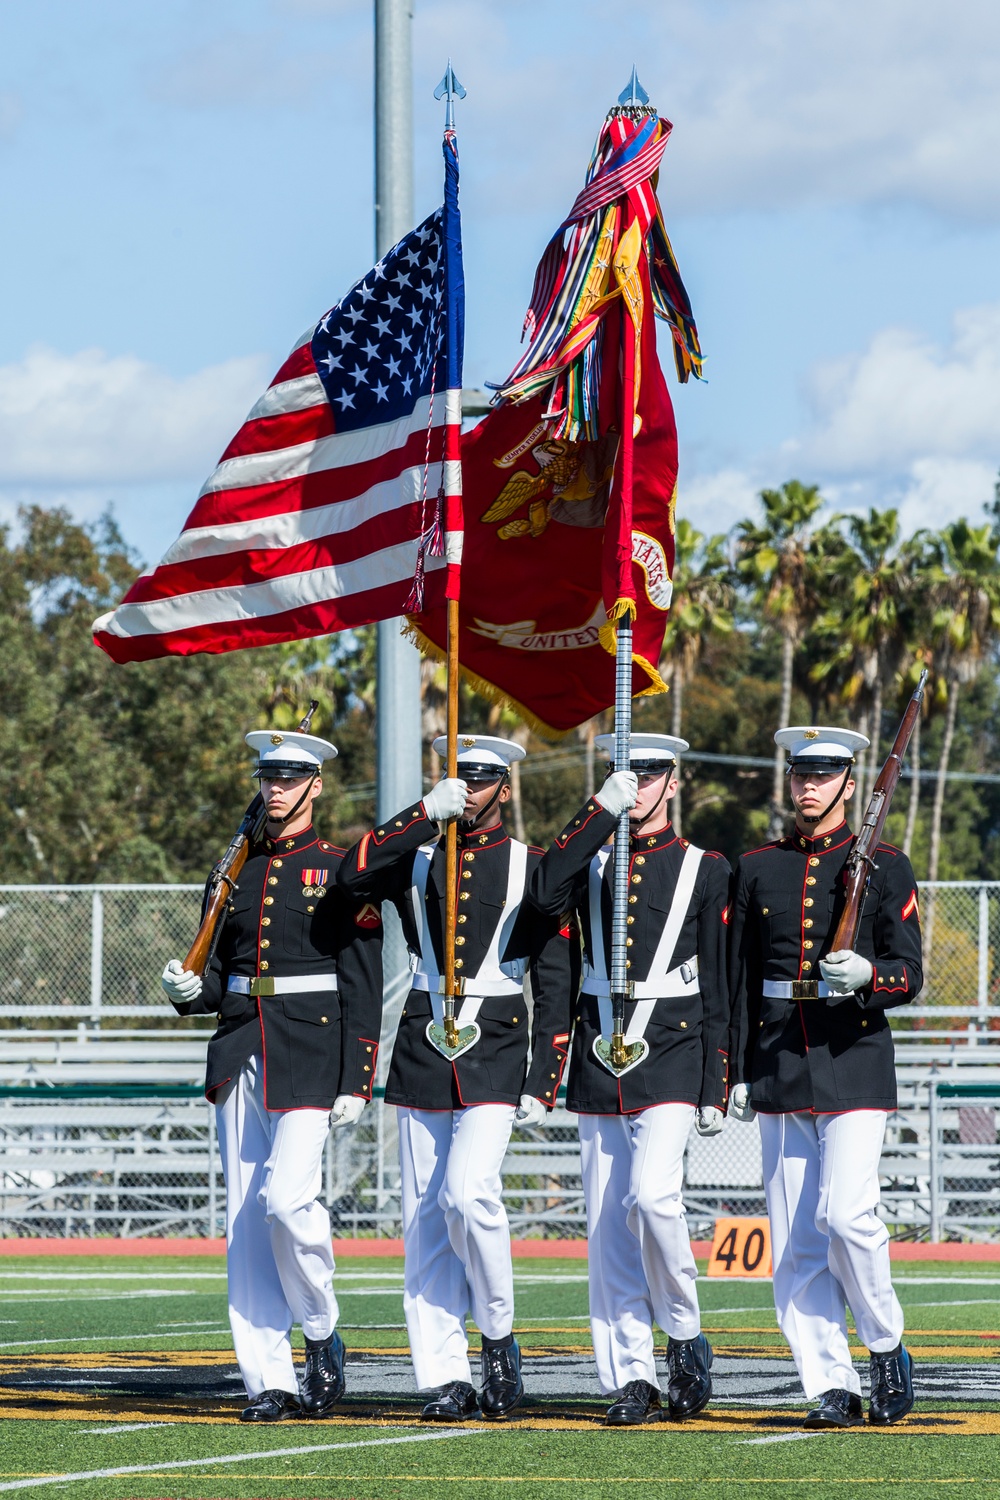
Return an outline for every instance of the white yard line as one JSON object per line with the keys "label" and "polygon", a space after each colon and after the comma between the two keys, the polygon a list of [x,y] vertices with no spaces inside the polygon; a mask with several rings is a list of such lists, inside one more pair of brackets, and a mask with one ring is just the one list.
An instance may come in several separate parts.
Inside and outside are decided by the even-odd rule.
{"label": "white yard line", "polygon": [[746,1440],[740,1440],[737,1445],[765,1445],[802,1440],[824,1436],[822,1431],[804,1432],[789,1433]]}
{"label": "white yard line", "polygon": [[[56,1339],[29,1339],[4,1343],[0,1343],[0,1350],[19,1348],[31,1348],[54,1345],[60,1347],[68,1344],[93,1343],[104,1345],[109,1342],[130,1343],[141,1340],[158,1339],[190,1338],[196,1336],[191,1332],[170,1334],[158,1333],[132,1334],[110,1337],[95,1335]],[[213,1329],[199,1331],[223,1334],[230,1334],[229,1326],[221,1326]]]}
{"label": "white yard line", "polygon": [[[89,1280],[112,1281],[116,1280],[143,1281],[149,1279],[150,1273],[147,1269],[134,1272],[88,1272],[69,1269],[61,1272],[37,1271],[12,1271],[0,1270],[0,1283],[10,1279],[26,1279],[34,1281],[74,1281]],[[214,1272],[173,1272],[158,1270],[154,1274],[159,1281],[174,1280],[190,1281],[201,1280],[226,1280],[225,1270]]]}
{"label": "white yard line", "polygon": [[119,1426],[103,1427],[98,1427],[87,1429],[80,1429],[80,1435],[108,1435],[126,1433],[168,1426],[172,1424],[161,1422],[149,1422],[147,1423],[136,1423]]}
{"label": "white yard line", "polygon": [[145,1473],[155,1474],[193,1468],[325,1452],[342,1451],[482,1435],[487,1429],[475,1428],[448,1429],[438,1432],[408,1434],[404,1436],[298,1447],[290,1447],[171,1461],[161,1463],[110,1467],[102,1469],[33,1477],[0,1483],[0,1493]]}
{"label": "white yard line", "polygon": [[893,1282],[898,1285],[929,1285],[938,1286],[953,1285],[996,1286],[1000,1285],[1000,1277],[976,1276],[919,1276],[893,1273]]}
{"label": "white yard line", "polygon": [[916,1300],[907,1299],[907,1307],[961,1307],[975,1305],[996,1304],[996,1297],[961,1299],[949,1299],[930,1301],[922,1299]]}

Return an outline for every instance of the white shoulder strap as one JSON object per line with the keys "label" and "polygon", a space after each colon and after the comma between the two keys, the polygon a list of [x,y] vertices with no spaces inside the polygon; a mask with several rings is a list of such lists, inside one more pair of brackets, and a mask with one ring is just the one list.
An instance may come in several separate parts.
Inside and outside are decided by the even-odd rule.
{"label": "white shoulder strap", "polygon": [[416,964],[411,960],[411,970],[418,965],[428,971],[437,967],[428,923],[426,899],[427,883],[434,854],[437,847],[435,842],[418,848],[414,857],[410,895],[413,916],[419,943],[419,954],[415,956]]}
{"label": "white shoulder strap", "polygon": [[705,851],[689,844],[683,859],[670,909],[647,976],[647,983],[655,984],[670,971],[677,942],[690,906],[700,863]]}
{"label": "white shoulder strap", "polygon": [[595,978],[606,981],[609,977],[603,929],[602,900],[603,877],[613,850],[608,844],[597,851],[590,864],[588,880],[589,890],[590,937],[590,958],[589,971]]}

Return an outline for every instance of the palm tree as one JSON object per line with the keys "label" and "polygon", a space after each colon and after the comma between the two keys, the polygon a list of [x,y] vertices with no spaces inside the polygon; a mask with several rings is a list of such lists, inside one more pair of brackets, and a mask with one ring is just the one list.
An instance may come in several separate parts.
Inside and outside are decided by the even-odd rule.
{"label": "palm tree", "polygon": [[[682,735],[684,686],[693,673],[704,648],[711,636],[729,634],[734,627],[732,608],[734,591],[731,570],[725,551],[725,538],[719,534],[707,539],[683,517],[676,525],[672,599],[660,661],[661,674],[669,679],[672,696],[671,733],[678,738]],[[682,832],[682,793],[679,787],[671,809],[673,824],[679,836]]]}
{"label": "palm tree", "polygon": [[975,680],[1000,633],[1000,572],[998,568],[998,542],[989,523],[975,529],[963,518],[947,526],[933,539],[936,556],[931,582],[934,608],[933,620],[940,670],[947,696],[947,707],[932,818],[928,866],[928,881],[937,880],[946,779],[954,735],[960,687]]}
{"label": "palm tree", "polygon": [[[818,615],[821,601],[818,592],[817,555],[810,550],[811,523],[824,502],[817,486],[805,486],[793,479],[777,490],[762,490],[760,497],[765,512],[762,525],[746,519],[736,527],[736,569],[766,621],[780,633],[782,648],[780,723],[787,723],[790,712],[795,650],[810,622]],[[770,832],[772,837],[780,836],[783,829],[784,756],[779,748],[775,755]]]}
{"label": "palm tree", "polygon": [[825,611],[817,623],[819,634],[831,643],[832,648],[813,668],[810,675],[815,682],[840,677],[839,698],[861,715],[857,722],[870,739],[870,747],[858,768],[858,802],[862,805],[878,771],[884,688],[900,674],[906,653],[903,617],[913,571],[908,544],[901,544],[897,510],[878,511],[872,507],[867,517],[852,516],[835,519],[847,521],[847,540],[838,553],[830,549],[830,591],[840,595],[835,606]]}

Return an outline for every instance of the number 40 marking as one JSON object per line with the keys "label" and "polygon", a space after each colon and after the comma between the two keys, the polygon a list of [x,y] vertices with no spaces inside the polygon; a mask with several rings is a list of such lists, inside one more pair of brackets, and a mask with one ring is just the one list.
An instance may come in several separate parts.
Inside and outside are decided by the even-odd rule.
{"label": "number 40 marking", "polygon": [[768,1218],[748,1218],[721,1218],[717,1220],[707,1273],[709,1277],[770,1277],[772,1273],[772,1261]]}

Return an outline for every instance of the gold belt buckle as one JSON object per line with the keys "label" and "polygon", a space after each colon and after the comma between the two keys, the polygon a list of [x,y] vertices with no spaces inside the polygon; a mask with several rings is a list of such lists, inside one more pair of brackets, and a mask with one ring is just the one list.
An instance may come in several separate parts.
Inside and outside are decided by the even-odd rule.
{"label": "gold belt buckle", "polygon": [[[454,985],[454,992],[455,997],[463,997],[466,992],[466,982],[465,977],[455,976]],[[441,995],[447,995],[446,980],[442,977],[439,981],[438,986],[438,993]]]}
{"label": "gold belt buckle", "polygon": [[819,998],[819,985],[817,980],[797,980],[792,982],[792,998],[796,1000],[810,1000]]}
{"label": "gold belt buckle", "polygon": [[275,980],[270,977],[251,978],[250,985],[250,995],[253,997],[272,997],[276,994],[275,987]]}

